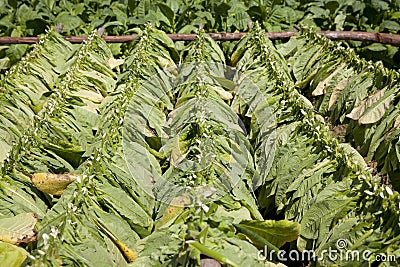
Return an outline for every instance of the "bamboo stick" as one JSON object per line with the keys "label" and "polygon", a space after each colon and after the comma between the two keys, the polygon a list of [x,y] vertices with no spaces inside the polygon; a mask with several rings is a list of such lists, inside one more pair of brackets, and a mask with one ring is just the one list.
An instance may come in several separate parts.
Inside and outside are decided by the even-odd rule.
{"label": "bamboo stick", "polygon": [[[318,33],[323,35],[332,40],[343,40],[366,41],[386,44],[390,44],[396,46],[400,46],[400,34],[393,34],[373,32],[347,31],[317,31]],[[14,37],[2,36],[0,39],[0,44],[32,44],[39,41],[39,37]],[[244,36],[247,32],[243,32],[239,33],[209,33],[210,37],[218,41],[231,41],[238,40]],[[137,35],[126,35],[122,36],[101,36],[105,41],[111,43],[120,43],[129,42],[135,39]],[[286,32],[266,32],[267,37],[273,40],[287,39],[294,35],[297,31],[290,31]],[[173,41],[190,41],[195,40],[196,34],[167,34]],[[85,36],[65,36],[65,39],[72,43],[81,43],[88,38]]]}

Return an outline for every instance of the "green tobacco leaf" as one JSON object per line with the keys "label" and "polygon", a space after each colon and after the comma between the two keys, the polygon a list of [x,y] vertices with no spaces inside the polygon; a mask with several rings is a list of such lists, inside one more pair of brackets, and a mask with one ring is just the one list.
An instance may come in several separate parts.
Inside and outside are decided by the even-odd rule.
{"label": "green tobacco leaf", "polygon": [[1,266],[16,267],[18,267],[22,265],[22,264],[25,260],[27,258],[28,252],[26,251],[22,248],[8,243],[2,242],[0,240],[0,260]]}
{"label": "green tobacco leaf", "polygon": [[9,68],[10,60],[8,57],[4,57],[6,58],[1,58],[0,61],[0,70]]}
{"label": "green tobacco leaf", "polygon": [[315,46],[311,46],[307,48],[303,48],[303,49],[300,53],[299,51],[299,55],[296,61],[294,62],[292,70],[297,82],[299,82],[305,79],[305,74],[309,67],[308,66],[313,57],[321,48],[321,47],[317,45]]}
{"label": "green tobacco leaf", "polygon": [[63,30],[65,31],[69,31],[74,29],[78,27],[84,23],[80,17],[76,16],[72,16],[66,12],[60,12],[55,20],[55,24],[61,23],[63,26]]}
{"label": "green tobacco leaf", "polygon": [[248,209],[244,207],[239,208],[241,209],[233,210],[229,210],[227,209],[223,206],[218,206],[214,215],[213,220],[219,222],[226,220],[227,221],[235,223],[240,223],[243,219],[250,220],[251,220],[251,215]]}
{"label": "green tobacco leaf", "polygon": [[159,5],[158,5],[161,10],[162,13],[167,17],[170,22],[174,22],[173,21],[175,14],[171,9],[170,7],[165,4],[160,3]]}
{"label": "green tobacco leaf", "polygon": [[88,237],[84,242],[80,242],[76,245],[65,244],[62,248],[62,252],[65,256],[64,257],[66,258],[64,264],[68,266],[74,265],[73,263],[79,262],[78,266],[113,266],[112,256],[108,252],[105,244],[100,244],[96,239]]}
{"label": "green tobacco leaf", "polygon": [[365,49],[366,49],[376,52],[380,52],[388,50],[386,49],[388,48],[384,45],[379,43],[374,43],[370,45],[365,47]]}
{"label": "green tobacco leaf", "polygon": [[207,238],[205,245],[197,241],[186,241],[189,245],[201,253],[220,262],[229,266],[265,266],[263,267],[286,266],[280,264],[276,265],[272,262],[264,261],[260,258],[260,251],[254,246],[246,240],[243,240],[236,237],[227,237],[220,232],[220,235]]}
{"label": "green tobacco leaf", "polygon": [[12,244],[27,243],[35,241],[37,238],[37,233],[34,229],[37,222],[37,216],[32,213],[27,213],[21,214],[15,216],[11,218],[6,218],[0,219],[0,240]]}
{"label": "green tobacco leaf", "polygon": [[319,201],[313,204],[305,213],[303,218],[300,223],[301,223],[301,235],[309,239],[316,239],[320,236],[323,236],[328,233],[331,226],[336,217],[340,217],[344,213],[349,210],[354,203],[351,198],[342,197],[336,196]]}
{"label": "green tobacco leaf", "polygon": [[34,197],[32,190],[24,186],[5,183],[4,186],[5,186],[4,191],[4,195],[8,196],[12,196],[13,206],[11,210],[18,211],[16,207],[20,207],[20,212],[32,212],[36,214],[41,218],[45,216],[46,208],[47,208],[43,201],[38,199]]}
{"label": "green tobacco leaf", "polygon": [[136,247],[135,251],[137,251],[139,256],[130,266],[161,266],[160,262],[165,263],[170,255],[175,255],[182,247],[182,240],[179,238],[182,233],[187,230],[187,226],[183,224],[177,224],[167,228],[160,229],[154,232],[150,235],[142,239],[136,243]]}
{"label": "green tobacco leaf", "polygon": [[381,23],[380,27],[381,27],[385,29],[396,31],[399,31],[400,30],[400,26],[398,22],[390,20],[385,20]]}
{"label": "green tobacco leaf", "polygon": [[242,221],[239,225],[239,232],[244,228],[250,231],[243,232],[247,237],[251,239],[256,246],[263,249],[266,244],[261,241],[260,237],[261,237],[269,242],[273,245],[279,248],[287,242],[290,242],[295,240],[299,237],[300,233],[300,225],[299,223],[286,220],[277,221],[273,220],[257,221],[259,220],[253,220],[249,221]]}
{"label": "green tobacco leaf", "polygon": [[109,186],[104,186],[100,189],[102,193],[101,197],[109,207],[113,209],[118,213],[123,216],[129,219],[133,223],[144,228],[151,228],[152,224],[152,220],[146,212],[131,198],[126,194],[126,192],[118,188]]}

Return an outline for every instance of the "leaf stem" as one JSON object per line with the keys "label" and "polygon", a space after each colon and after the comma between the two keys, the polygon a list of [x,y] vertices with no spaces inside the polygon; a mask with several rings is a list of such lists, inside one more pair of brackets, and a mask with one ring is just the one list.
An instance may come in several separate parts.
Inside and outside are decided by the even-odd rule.
{"label": "leaf stem", "polygon": [[197,249],[202,253],[217,260],[222,263],[228,264],[235,267],[239,267],[239,265],[237,263],[233,262],[224,256],[213,250],[205,246],[197,241],[189,240],[191,241],[187,241],[186,243],[193,247]]}

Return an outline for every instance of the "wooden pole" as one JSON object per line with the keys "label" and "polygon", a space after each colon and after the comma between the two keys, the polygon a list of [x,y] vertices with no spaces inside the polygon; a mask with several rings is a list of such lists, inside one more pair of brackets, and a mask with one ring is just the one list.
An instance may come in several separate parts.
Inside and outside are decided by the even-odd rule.
{"label": "wooden pole", "polygon": [[[347,31],[317,31],[317,33],[321,34],[332,40],[343,40],[366,41],[386,44],[390,44],[396,46],[400,46],[400,34],[394,34],[371,32]],[[30,44],[37,43],[40,39],[37,37],[12,37],[2,36],[0,39],[0,44]],[[242,32],[240,33],[209,33],[210,37],[218,41],[232,41],[241,39],[247,32]],[[120,43],[129,42],[135,39],[137,35],[126,35],[122,36],[101,36],[105,41],[111,43]],[[276,40],[287,39],[294,35],[297,31],[290,31],[286,32],[267,32],[266,36],[272,40]],[[174,41],[190,41],[195,40],[196,34],[166,34]],[[72,43],[81,43],[88,38],[85,36],[65,36],[65,39]]]}

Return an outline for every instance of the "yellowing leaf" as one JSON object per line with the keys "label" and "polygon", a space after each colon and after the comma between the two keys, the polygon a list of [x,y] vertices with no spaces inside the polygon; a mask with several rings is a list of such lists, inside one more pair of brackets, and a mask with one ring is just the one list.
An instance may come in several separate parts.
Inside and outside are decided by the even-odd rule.
{"label": "yellowing leaf", "polygon": [[185,205],[189,204],[191,201],[190,196],[189,198],[186,194],[181,196],[174,197],[170,204],[163,215],[157,223],[155,228],[158,229],[160,228],[172,220],[178,217],[178,216],[183,210]]}
{"label": "yellowing leaf", "polygon": [[156,57],[157,59],[163,68],[176,68],[176,66],[174,62],[163,57],[157,56]]}
{"label": "yellowing leaf", "polygon": [[85,90],[81,90],[77,92],[72,95],[85,99],[86,99],[94,103],[100,104],[103,100],[104,99],[103,95],[100,94],[93,91]]}
{"label": "yellowing leaf", "polygon": [[113,69],[118,66],[123,64],[124,63],[124,59],[116,59],[112,57],[109,60],[108,58],[107,64],[111,67],[109,68]]}
{"label": "yellowing leaf", "polygon": [[11,150],[11,146],[4,142],[2,142],[0,146],[0,162],[3,162],[5,160],[7,153]]}
{"label": "yellowing leaf", "polygon": [[98,114],[98,110],[94,107],[88,106],[83,106],[82,108],[87,110],[93,113]]}
{"label": "yellowing leaf", "polygon": [[26,251],[22,248],[8,243],[2,242],[0,240],[0,260],[1,266],[16,267],[20,267],[27,257],[28,253],[27,251]]}
{"label": "yellowing leaf", "polygon": [[316,119],[323,123],[325,123],[325,119],[320,115],[319,114],[315,114]]}
{"label": "yellowing leaf", "polygon": [[343,69],[346,64],[344,63],[342,63],[334,72],[330,74],[327,78],[320,81],[316,88],[312,93],[313,96],[317,96],[322,95],[325,93],[325,89],[329,84],[333,77],[334,77]]}
{"label": "yellowing leaf", "polygon": [[41,191],[52,195],[60,196],[68,185],[69,184],[74,181],[78,178],[78,175],[70,174],[61,174],[41,173],[37,173],[32,176],[31,180],[35,187]]}
{"label": "yellowing leaf", "polygon": [[374,123],[378,121],[382,118],[389,107],[391,102],[395,96],[393,95],[389,97],[385,100],[386,101],[380,103],[380,105],[375,108],[369,112],[368,112],[362,116],[359,120],[359,123],[362,124],[370,124]]}
{"label": "yellowing leaf", "polygon": [[12,244],[29,243],[37,240],[37,233],[34,229],[37,222],[37,215],[30,213],[23,213],[25,214],[20,214],[13,217],[0,219],[0,241],[3,241]]}
{"label": "yellowing leaf", "polygon": [[129,262],[133,262],[137,257],[134,252],[130,249],[129,248],[126,244],[119,240],[116,240],[115,242],[118,247],[123,254],[127,260]]}
{"label": "yellowing leaf", "polygon": [[369,107],[379,99],[385,94],[385,89],[374,92],[372,95],[371,95],[361,101],[358,106],[354,108],[351,112],[352,113],[347,114],[346,117],[356,120],[360,119],[363,114],[368,107]]}
{"label": "yellowing leaf", "polygon": [[395,129],[399,127],[400,125],[400,116],[398,116],[395,121],[393,127]]}
{"label": "yellowing leaf", "polygon": [[232,66],[234,66],[235,67],[237,63],[240,59],[242,55],[242,51],[234,51],[231,57],[231,62]]}
{"label": "yellowing leaf", "polygon": [[223,100],[229,100],[233,99],[233,95],[231,93],[220,88],[215,86],[211,87],[216,91]]}
{"label": "yellowing leaf", "polygon": [[345,116],[354,120],[358,120],[360,124],[371,124],[376,122],[380,120],[388,109],[391,102],[395,96],[392,91],[385,92],[387,90],[383,89],[378,91],[377,91],[360,102],[360,104],[351,111],[352,112]]}

